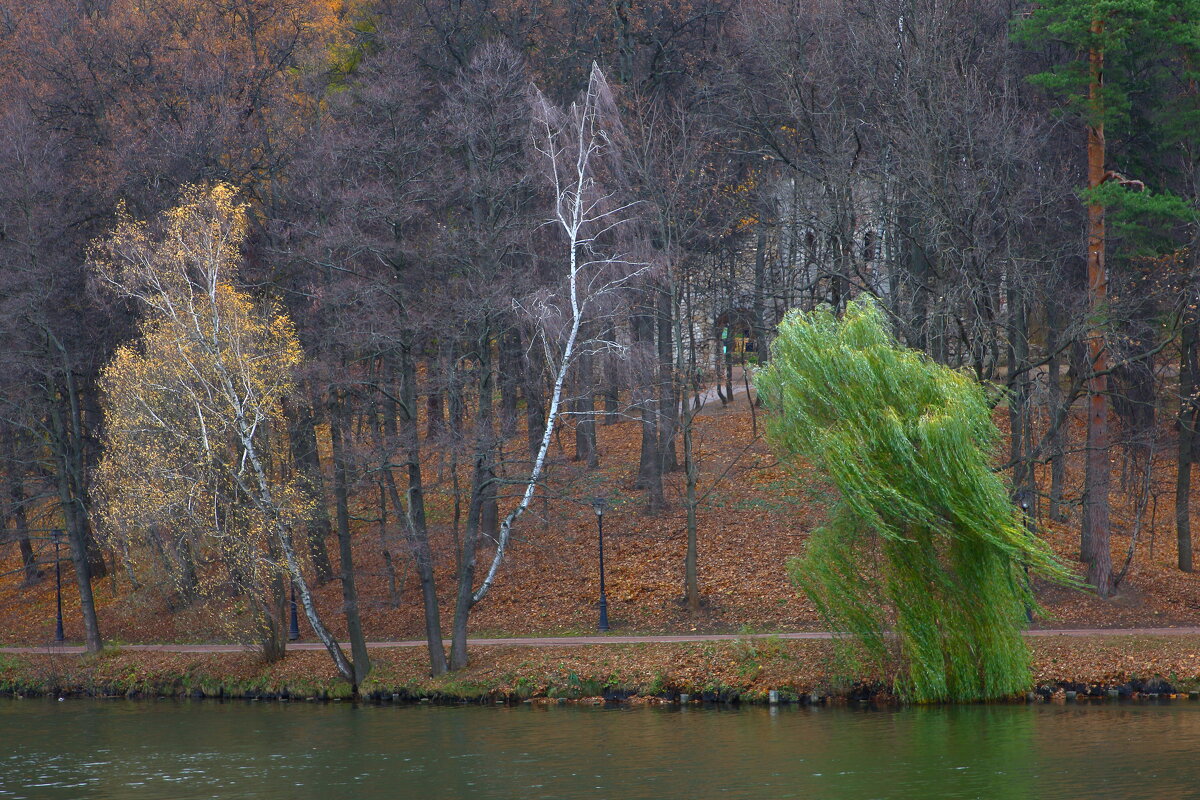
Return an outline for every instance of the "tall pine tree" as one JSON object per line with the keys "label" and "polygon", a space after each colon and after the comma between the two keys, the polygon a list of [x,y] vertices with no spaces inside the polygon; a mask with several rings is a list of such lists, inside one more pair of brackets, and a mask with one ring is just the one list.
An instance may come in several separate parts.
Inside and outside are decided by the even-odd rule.
{"label": "tall pine tree", "polygon": [[1195,50],[1200,6],[1195,0],[1048,0],[1037,5],[1016,31],[1028,43],[1065,49],[1066,58],[1051,69],[1033,76],[1033,81],[1062,99],[1068,111],[1080,117],[1086,131],[1087,183],[1081,195],[1087,206],[1087,292],[1091,314],[1087,346],[1090,374],[1088,378],[1087,451],[1079,557],[1087,564],[1089,581],[1103,597],[1113,592],[1110,546],[1109,492],[1111,469],[1109,378],[1113,365],[1105,338],[1111,327],[1108,254],[1110,233],[1106,225],[1109,211],[1119,214],[1127,229],[1134,228],[1138,219],[1184,216],[1189,208],[1174,196],[1148,190],[1144,180],[1126,178],[1109,163],[1109,138],[1115,130],[1123,135],[1129,132],[1140,65],[1149,49],[1159,58],[1187,58]]}

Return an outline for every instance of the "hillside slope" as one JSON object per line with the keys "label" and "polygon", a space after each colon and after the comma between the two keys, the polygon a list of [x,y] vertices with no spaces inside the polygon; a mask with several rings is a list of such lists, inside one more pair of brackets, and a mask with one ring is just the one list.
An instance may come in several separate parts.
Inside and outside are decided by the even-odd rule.
{"label": "hillside slope", "polygon": [[[670,475],[665,486],[670,509],[658,515],[645,515],[643,494],[633,489],[640,432],[634,421],[598,426],[602,467],[594,471],[563,458],[556,468],[551,497],[538,501],[517,526],[509,556],[491,595],[472,612],[472,634],[517,636],[590,632],[596,628],[598,589],[596,518],[588,502],[599,494],[609,499],[605,522],[606,580],[612,629],[624,633],[676,632],[799,631],[823,628],[810,603],[798,594],[787,578],[787,560],[801,551],[808,532],[819,524],[830,500],[829,489],[806,474],[790,475],[754,431],[763,429],[743,396],[725,408],[713,403],[696,419],[697,451],[701,466],[700,494],[708,493],[699,512],[700,582],[705,604],[700,615],[690,615],[682,603],[686,541],[682,472]],[[1195,624],[1200,617],[1200,579],[1174,570],[1173,464],[1167,458],[1156,464],[1142,530],[1129,574],[1111,600],[1057,587],[1037,587],[1048,616],[1037,623],[1044,627],[1155,627]],[[202,606],[171,611],[158,593],[132,591],[121,569],[94,584],[104,637],[123,642],[226,640],[232,635],[219,614]],[[420,637],[424,634],[418,584],[400,540],[392,541],[400,603],[391,607],[374,508],[365,505],[356,512],[356,557],[365,630],[373,641]],[[31,589],[19,586],[20,572],[0,577],[0,643],[44,643],[54,636],[54,584],[53,572]],[[430,462],[430,520],[435,541],[446,632],[452,610],[454,558],[451,502],[444,489],[447,467]],[[1119,570],[1129,548],[1130,500],[1120,489],[1119,461],[1114,459],[1113,562]],[[1077,525],[1050,523],[1043,515],[1041,528],[1062,558],[1076,567]],[[67,639],[83,638],[69,568],[64,573],[64,612]],[[335,630],[345,633],[340,618],[341,588],[335,580],[319,588],[320,602]],[[0,572],[10,573],[19,566],[15,545],[1,552]],[[1069,483],[1077,492],[1083,464],[1079,458],[1069,464]],[[49,561],[53,554],[44,547],[39,556]],[[367,491],[359,499],[368,505],[373,499]]]}

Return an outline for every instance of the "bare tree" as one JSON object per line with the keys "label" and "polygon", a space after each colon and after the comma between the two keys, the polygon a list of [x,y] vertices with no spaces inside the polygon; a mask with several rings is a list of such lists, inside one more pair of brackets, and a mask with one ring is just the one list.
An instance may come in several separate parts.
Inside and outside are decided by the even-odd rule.
{"label": "bare tree", "polygon": [[[535,149],[542,159],[552,195],[553,210],[550,222],[564,240],[563,279],[559,286],[539,293],[519,305],[535,321],[545,361],[553,379],[542,437],[518,502],[501,521],[495,552],[481,585],[471,594],[471,605],[480,602],[492,588],[504,559],[514,523],[525,513],[543,477],[555,428],[561,418],[566,380],[581,352],[595,353],[621,347],[615,342],[581,337],[585,321],[642,269],[621,247],[623,228],[629,224],[631,207],[604,183],[603,176],[616,157],[613,129],[619,123],[610,88],[601,70],[594,63],[583,95],[564,112],[538,92],[534,109]],[[451,663],[454,668],[466,665],[466,620],[454,630]]]}

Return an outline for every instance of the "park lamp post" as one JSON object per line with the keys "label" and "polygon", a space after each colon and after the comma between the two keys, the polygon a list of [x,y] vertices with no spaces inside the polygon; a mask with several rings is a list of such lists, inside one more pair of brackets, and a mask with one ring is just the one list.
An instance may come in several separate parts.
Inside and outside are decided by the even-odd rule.
{"label": "park lamp post", "polygon": [[605,584],[604,557],[603,516],[606,504],[605,498],[597,497],[592,500],[592,505],[597,517],[599,537],[599,567],[600,587],[598,631],[605,632],[609,630]]}
{"label": "park lamp post", "polygon": [[55,559],[56,601],[56,616],[55,643],[62,643],[64,639],[61,582],[61,565],[59,551],[63,531],[55,528],[52,532],[52,540],[54,545]]}

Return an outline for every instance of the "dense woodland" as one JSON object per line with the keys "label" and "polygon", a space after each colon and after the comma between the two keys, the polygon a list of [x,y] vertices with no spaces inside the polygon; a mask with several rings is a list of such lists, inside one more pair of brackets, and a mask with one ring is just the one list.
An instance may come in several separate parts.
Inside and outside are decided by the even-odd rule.
{"label": "dense woodland", "polygon": [[[1200,373],[1196,210],[1200,194],[1200,4],[1189,0],[1050,0],[1041,4],[930,0],[571,1],[400,0],[94,0],[8,4],[0,13],[0,448],[6,545],[20,551],[28,583],[42,579],[31,539],[66,531],[92,649],[103,641],[90,599],[91,580],[119,571],[127,591],[160,592],[174,604],[236,608],[235,633],[282,655],[290,583],[317,631],[309,587],[340,580],[353,653],[323,636],[342,674],[357,682],[369,668],[357,611],[353,554],[369,509],[389,571],[410,560],[421,583],[433,673],[464,666],[469,614],[503,576],[504,543],[527,509],[553,516],[544,480],[563,459],[598,465],[597,426],[634,418],[642,428],[637,487],[651,516],[664,506],[663,475],[683,471],[690,537],[682,594],[698,609],[695,463],[690,432],[697,407],[733,398],[734,367],[764,359],[784,312],[876,295],[902,343],[989,383],[996,414],[1007,417],[1008,443],[997,465],[1033,516],[1077,521],[1088,580],[1102,596],[1118,590],[1123,565],[1111,561],[1109,495],[1119,490],[1145,506],[1152,465],[1175,458],[1178,569],[1193,570],[1189,501]],[[453,499],[451,523],[428,523],[424,498],[433,490]],[[1088,469],[1082,486],[1066,481],[1066,455],[1084,452]],[[213,349],[182,350],[188,320]],[[440,608],[436,581],[454,581],[453,608]],[[1086,437],[1070,436],[1071,413],[1087,414]],[[453,569],[435,572],[433,553],[451,549]],[[221,392],[232,363],[242,390]]]}

